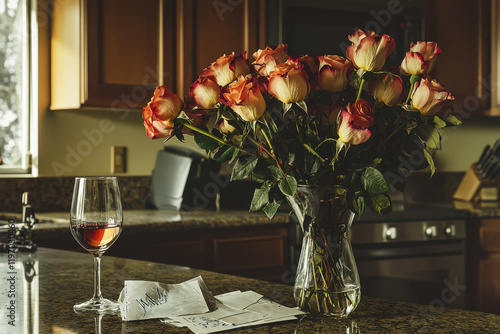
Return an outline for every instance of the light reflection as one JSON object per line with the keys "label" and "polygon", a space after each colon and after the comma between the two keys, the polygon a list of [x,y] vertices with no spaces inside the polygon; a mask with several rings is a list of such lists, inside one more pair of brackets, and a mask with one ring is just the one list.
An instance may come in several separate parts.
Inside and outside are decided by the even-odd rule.
{"label": "light reflection", "polygon": [[306,315],[298,321],[297,325],[295,329],[294,334],[360,334],[361,331],[356,321],[350,318],[345,318],[339,319],[331,317],[327,317],[313,316]]}

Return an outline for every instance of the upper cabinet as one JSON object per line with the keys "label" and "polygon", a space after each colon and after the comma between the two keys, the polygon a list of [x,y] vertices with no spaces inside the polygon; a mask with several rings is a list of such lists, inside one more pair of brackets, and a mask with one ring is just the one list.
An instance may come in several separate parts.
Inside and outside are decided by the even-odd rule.
{"label": "upper cabinet", "polygon": [[166,85],[181,97],[187,96],[189,87],[201,70],[209,65],[224,53],[240,53],[247,49],[251,53],[266,45],[265,36],[265,0],[219,0],[213,1],[191,0],[70,0],[62,2],[54,1],[54,10],[51,41],[51,109],[78,109],[92,107],[141,108],[148,102],[156,85]]}

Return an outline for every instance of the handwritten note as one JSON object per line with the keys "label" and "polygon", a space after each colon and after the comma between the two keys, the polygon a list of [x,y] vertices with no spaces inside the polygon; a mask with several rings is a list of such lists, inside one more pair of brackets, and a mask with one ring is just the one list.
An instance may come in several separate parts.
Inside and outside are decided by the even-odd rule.
{"label": "handwritten note", "polygon": [[166,284],[157,282],[143,281],[125,281],[125,285],[119,296],[119,301],[122,320],[126,321],[150,319],[191,314],[199,314],[207,312],[210,310],[209,306],[214,304],[213,298],[207,288],[201,277],[197,277],[188,281],[177,284]]}

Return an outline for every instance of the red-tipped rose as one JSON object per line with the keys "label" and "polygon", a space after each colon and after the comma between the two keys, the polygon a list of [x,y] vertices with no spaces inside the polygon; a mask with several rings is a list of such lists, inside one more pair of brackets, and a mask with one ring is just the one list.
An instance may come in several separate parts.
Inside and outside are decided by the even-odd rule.
{"label": "red-tipped rose", "polygon": [[342,111],[340,118],[340,122],[338,130],[339,139],[344,143],[348,143],[354,145],[358,145],[363,143],[367,141],[371,136],[371,132],[369,129],[355,125],[355,117],[347,111]]}
{"label": "red-tipped rose", "polygon": [[382,80],[373,80],[368,83],[368,89],[375,99],[379,100],[383,102],[388,106],[394,106],[400,103],[401,101],[404,88],[403,87],[403,82],[401,78],[397,76],[386,74]]}
{"label": "red-tipped rose", "polygon": [[182,102],[178,96],[170,91],[166,86],[158,86],[155,91],[151,100],[146,107],[143,108],[142,116],[143,118],[147,136],[152,139],[156,139],[170,136],[172,130],[174,125],[174,119],[178,116],[182,103]]}
{"label": "red-tipped rose", "polygon": [[346,53],[347,57],[352,61],[355,67],[363,69],[370,72],[380,71],[384,65],[387,58],[394,50],[395,46],[395,42],[393,38],[387,35],[376,35],[373,31],[369,31],[366,33],[361,30],[357,30],[356,32],[348,37],[353,44],[347,48]]}
{"label": "red-tipped rose", "polygon": [[406,55],[401,64],[401,68],[404,73],[412,75],[425,75],[431,72],[434,67],[438,57],[441,53],[440,49],[435,42],[424,42],[420,41],[415,44],[413,42],[410,47],[410,51],[407,52]]}
{"label": "red-tipped rose", "polygon": [[340,92],[344,90],[348,83],[348,78],[351,72],[352,68],[352,63],[345,58],[334,55],[327,55],[318,57],[319,63],[318,84],[317,85],[319,90],[328,90],[334,92]]}
{"label": "red-tipped rose", "polygon": [[230,55],[224,55],[220,57],[200,74],[200,77],[214,77],[216,81],[219,86],[225,86],[230,83],[234,81],[238,76],[243,75],[247,75],[250,71],[245,55],[246,52],[242,53],[235,57],[234,52]]}
{"label": "red-tipped rose", "polygon": [[199,77],[192,85],[189,92],[190,99],[200,108],[205,109],[211,109],[219,100],[220,88],[218,84],[214,81],[213,77]]}
{"label": "red-tipped rose", "polygon": [[428,80],[431,78],[422,78],[412,96],[411,104],[413,108],[417,109],[424,115],[433,115],[440,111],[443,106],[453,100],[455,99],[449,92],[444,91],[444,87],[439,84],[436,80]]}
{"label": "red-tipped rose", "polygon": [[251,77],[247,78],[240,76],[237,81],[230,84],[228,89],[223,90],[221,94],[221,102],[227,105],[245,121],[256,121],[263,115],[266,109],[266,104],[257,80]]}
{"label": "red-tipped rose", "polygon": [[260,49],[253,54],[255,60],[252,64],[256,72],[258,72],[262,76],[267,76],[274,70],[276,66],[283,63],[288,59],[287,48],[287,44],[281,44],[274,48],[268,46],[264,49]]}
{"label": "red-tipped rose", "polygon": [[268,89],[269,93],[284,103],[289,103],[303,101],[309,93],[311,88],[306,71],[305,71],[303,63],[297,60],[289,59],[286,63],[280,64],[276,66],[274,71],[270,73]]}

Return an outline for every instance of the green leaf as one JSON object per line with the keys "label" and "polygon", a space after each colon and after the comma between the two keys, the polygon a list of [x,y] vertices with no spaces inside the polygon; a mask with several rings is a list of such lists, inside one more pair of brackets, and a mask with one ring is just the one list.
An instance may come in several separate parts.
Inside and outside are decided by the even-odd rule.
{"label": "green leaf", "polygon": [[392,209],[391,206],[391,202],[389,196],[385,194],[375,194],[365,193],[364,199],[367,206],[374,212],[386,215],[390,213]]}
{"label": "green leaf", "polygon": [[293,104],[294,103],[284,103],[283,110],[283,114],[286,114],[291,108]]}
{"label": "green leaf", "polygon": [[361,179],[364,189],[368,192],[374,194],[381,194],[387,192],[389,189],[387,182],[381,172],[375,168],[371,167],[366,168],[361,177]]}
{"label": "green leaf", "polygon": [[297,187],[297,183],[296,179],[292,176],[291,175],[287,175],[287,177],[279,181],[279,188],[283,194],[292,196],[295,194]]}
{"label": "green leaf", "polygon": [[359,218],[363,214],[365,207],[365,203],[364,198],[361,193],[362,192],[349,191],[347,194],[347,202],[349,209],[355,213],[358,217]]}
{"label": "green leaf", "polygon": [[268,168],[268,166],[266,162],[262,160],[259,160],[256,166],[251,175],[252,175],[252,180],[261,183],[265,182],[265,181],[270,179],[270,172]]}
{"label": "green leaf", "polygon": [[236,162],[234,167],[233,168],[231,177],[231,181],[244,179],[250,175],[257,165],[258,159],[257,157],[249,156],[244,156],[239,158]]}
{"label": "green leaf", "polygon": [[296,105],[301,108],[301,109],[307,113],[307,105],[303,99],[302,101],[300,101],[296,102]]}
{"label": "green leaf", "polygon": [[428,151],[424,149],[424,151],[423,149],[424,155],[429,165],[429,167],[431,171],[431,178],[435,172],[436,169],[435,166],[432,156]]}
{"label": "green leaf", "polygon": [[272,220],[280,206],[281,205],[281,201],[277,202],[276,201],[269,203],[262,209],[266,215],[270,220]]}
{"label": "green leaf", "polygon": [[454,116],[450,114],[446,116],[445,122],[453,126],[457,126],[462,124],[462,123],[459,119]]}
{"label": "green leaf", "polygon": [[201,148],[207,151],[211,151],[219,147],[220,143],[212,138],[197,132],[195,132],[194,135],[194,139],[197,145]]}
{"label": "green leaf", "polygon": [[283,179],[284,176],[280,169],[275,165],[269,165],[268,168],[271,174],[275,180],[279,180]]}
{"label": "green leaf", "polygon": [[263,187],[255,189],[253,198],[251,204],[250,210],[253,211],[258,211],[264,208],[269,202],[269,193],[271,188],[269,184],[264,183]]}
{"label": "green leaf", "polygon": [[446,127],[446,122],[442,120],[439,116],[435,116],[433,117],[434,127],[437,129],[441,129]]}
{"label": "green leaf", "polygon": [[437,129],[433,126],[429,124],[423,124],[414,129],[416,130],[415,131],[418,136],[421,140],[425,142],[426,146],[432,149],[435,149],[440,150],[441,148],[441,138]]}
{"label": "green leaf", "polygon": [[220,147],[213,157],[213,159],[219,162],[226,162],[230,160],[233,156],[234,150],[236,150],[232,147],[228,146],[224,146]]}

